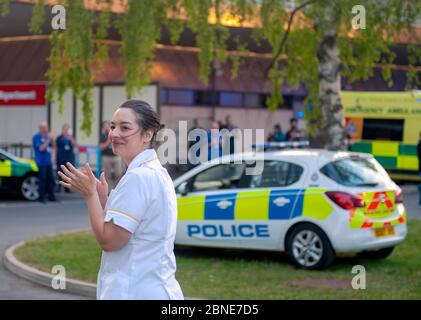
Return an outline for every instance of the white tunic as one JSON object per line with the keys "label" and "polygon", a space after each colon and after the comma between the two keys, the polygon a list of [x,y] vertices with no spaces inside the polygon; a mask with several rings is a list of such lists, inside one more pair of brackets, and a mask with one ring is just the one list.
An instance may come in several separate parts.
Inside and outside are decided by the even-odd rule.
{"label": "white tunic", "polygon": [[110,221],[132,233],[130,240],[124,247],[117,251],[102,253],[101,266],[98,276],[97,299],[184,299],[180,286],[175,278],[176,266],[175,257],[173,252],[177,218],[177,202],[173,183],[165,168],[161,165],[154,150],[149,148],[139,154],[133,159],[124,175],[114,190],[110,194],[105,209],[105,222]]}

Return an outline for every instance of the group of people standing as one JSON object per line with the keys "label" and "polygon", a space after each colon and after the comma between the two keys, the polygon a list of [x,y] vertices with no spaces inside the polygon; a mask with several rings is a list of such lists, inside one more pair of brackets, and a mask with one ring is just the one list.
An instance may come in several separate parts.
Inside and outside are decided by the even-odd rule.
{"label": "group of people standing", "polygon": [[[207,143],[208,155],[207,160],[210,160],[219,157],[223,154],[224,148],[230,148],[226,150],[228,150],[229,154],[233,154],[235,149],[235,136],[231,134],[224,139],[224,136],[222,130],[225,129],[230,132],[238,127],[232,123],[230,114],[225,117],[225,122],[213,120],[210,128],[207,132]],[[198,119],[194,117],[193,122],[193,126],[190,128],[189,133],[196,129],[204,129],[199,126]],[[188,146],[189,148],[193,145],[199,141],[197,137],[197,141],[190,141]],[[201,156],[196,153],[197,158]]]}
{"label": "group of people standing", "polygon": [[[76,155],[76,151],[78,147],[77,141],[73,135],[69,124],[64,124],[60,135],[55,137],[54,133],[49,130],[49,125],[45,122],[40,123],[38,132],[33,135],[32,143],[35,159],[39,172],[39,201],[44,203],[48,200],[53,202],[57,200],[55,196],[55,192],[62,192],[62,185],[56,185],[55,173],[53,170],[54,164],[59,172],[61,171],[61,165],[68,163],[75,164]],[[126,167],[121,159],[113,153],[109,134],[111,129],[111,125],[109,121],[103,121],[101,130],[100,143],[102,163],[102,168],[106,175],[107,182],[109,180],[110,187],[114,188],[126,169]],[[71,193],[70,189],[64,187],[64,192]]]}
{"label": "group of people standing", "polygon": [[[39,173],[39,201],[45,203],[46,201],[45,196],[48,195],[48,201],[57,201],[55,194],[55,176],[53,172],[53,164],[55,163],[58,170],[62,164],[66,164],[68,162],[74,164],[75,160],[75,150],[78,145],[71,133],[70,127],[68,124],[64,124],[62,128],[62,132],[56,139],[53,133],[49,131],[49,128],[47,122],[42,122],[39,126],[39,131],[33,136],[32,141],[35,157],[35,161],[38,167]],[[70,192],[69,188],[64,188],[64,192]],[[57,191],[61,192],[61,187],[60,185]]]}
{"label": "group of people standing", "polygon": [[290,129],[285,133],[283,132],[280,124],[276,124],[274,127],[274,131],[269,135],[268,140],[270,142],[290,142],[299,141],[303,139],[303,134],[297,125],[297,119],[291,117],[290,122]]}

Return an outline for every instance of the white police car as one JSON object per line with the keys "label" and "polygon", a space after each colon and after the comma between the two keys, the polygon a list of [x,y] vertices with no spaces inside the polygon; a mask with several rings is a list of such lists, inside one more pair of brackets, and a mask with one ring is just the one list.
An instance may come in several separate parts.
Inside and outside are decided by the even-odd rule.
{"label": "white police car", "polygon": [[[390,178],[382,167],[371,155],[359,153],[326,151],[313,149],[248,153],[233,155],[231,160],[227,156],[202,164],[186,173],[174,181],[178,198],[178,220],[176,244],[198,246],[285,251],[296,266],[307,269],[324,269],[332,263],[336,253],[356,252],[372,258],[385,258],[393,251],[394,247],[405,239],[407,233],[406,216],[401,190]],[[258,175],[245,174],[253,167],[259,167],[264,170]]]}

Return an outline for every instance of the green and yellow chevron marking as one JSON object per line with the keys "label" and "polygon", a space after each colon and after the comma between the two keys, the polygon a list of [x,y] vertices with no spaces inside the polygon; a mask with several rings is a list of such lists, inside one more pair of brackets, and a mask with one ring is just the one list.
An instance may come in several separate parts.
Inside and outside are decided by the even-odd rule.
{"label": "green and yellow chevron marking", "polygon": [[416,145],[389,141],[357,141],[352,146],[352,151],[372,154],[384,168],[389,169],[412,170],[416,171],[418,168],[418,160],[417,156]]}

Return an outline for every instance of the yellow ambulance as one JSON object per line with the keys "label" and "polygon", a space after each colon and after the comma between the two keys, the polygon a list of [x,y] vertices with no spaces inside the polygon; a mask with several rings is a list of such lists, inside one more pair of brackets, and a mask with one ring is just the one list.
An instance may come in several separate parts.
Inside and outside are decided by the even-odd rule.
{"label": "yellow ambulance", "polygon": [[352,139],[352,151],[372,154],[389,173],[394,179],[418,181],[418,161],[416,148],[421,130],[421,91],[405,92],[352,92],[342,91],[341,96],[346,118],[346,128]]}

